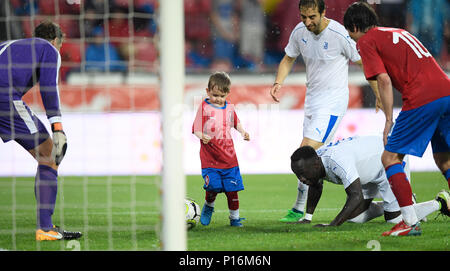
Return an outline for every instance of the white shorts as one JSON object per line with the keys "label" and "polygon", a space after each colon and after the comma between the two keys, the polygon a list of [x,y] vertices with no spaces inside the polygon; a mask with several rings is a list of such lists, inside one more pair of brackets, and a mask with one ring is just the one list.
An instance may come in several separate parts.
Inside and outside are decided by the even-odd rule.
{"label": "white shorts", "polygon": [[384,172],[376,181],[372,181],[369,183],[362,185],[362,190],[364,199],[382,198],[383,202],[383,207],[384,211],[388,212],[392,212],[401,211],[397,200],[391,188]]}
{"label": "white shorts", "polygon": [[328,115],[304,115],[303,132],[303,137],[311,139],[315,141],[324,143],[325,145],[332,141],[334,137],[336,131],[343,117],[342,116]]}

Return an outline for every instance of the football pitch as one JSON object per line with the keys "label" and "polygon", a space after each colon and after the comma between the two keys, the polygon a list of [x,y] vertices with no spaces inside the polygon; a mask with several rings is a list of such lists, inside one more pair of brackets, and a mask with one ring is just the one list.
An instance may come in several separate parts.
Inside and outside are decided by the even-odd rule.
{"label": "football pitch", "polygon": [[[233,228],[229,226],[227,203],[224,193],[218,195],[212,220],[209,226],[198,225],[188,232],[188,250],[193,251],[366,251],[374,250],[389,251],[418,251],[429,250],[450,251],[450,234],[449,219],[441,215],[437,217],[438,212],[428,215],[428,222],[422,222],[423,235],[415,237],[382,237],[381,233],[391,228],[393,224],[386,224],[382,216],[364,224],[345,223],[339,227],[325,228],[316,228],[311,226],[320,223],[329,223],[338,213],[344,204],[346,196],[343,187],[325,181],[323,194],[310,225],[284,224],[278,221],[292,206],[296,197],[297,181],[293,175],[243,175],[245,190],[239,193],[240,203],[240,216],[246,218],[243,228]],[[34,193],[34,178],[0,178],[0,250],[40,251],[59,250],[69,251],[116,250],[122,251],[137,250],[159,250],[160,220],[160,176],[110,176],[108,177],[60,177],[56,207],[53,219],[55,224],[72,231],[82,231],[84,235],[79,241],[35,242],[34,237],[36,215]],[[448,188],[443,176],[439,172],[412,173],[412,186],[419,202],[433,199],[439,190]],[[202,206],[204,201],[203,179],[199,176],[187,176],[187,196],[195,200]]]}

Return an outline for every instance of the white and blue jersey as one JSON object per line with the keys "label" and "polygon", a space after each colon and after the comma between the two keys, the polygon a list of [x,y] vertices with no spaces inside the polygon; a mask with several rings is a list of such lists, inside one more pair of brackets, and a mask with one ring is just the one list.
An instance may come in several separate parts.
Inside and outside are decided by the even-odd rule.
{"label": "white and blue jersey", "polygon": [[[326,175],[324,179],[330,182],[337,184],[342,185],[346,188],[352,184],[355,180],[359,179],[362,187],[364,199],[367,199],[379,197],[383,199],[385,211],[395,211],[399,210],[398,203],[391,189],[383,166],[381,160],[381,156],[384,150],[383,141],[382,136],[363,136],[361,137],[351,137],[322,147],[317,150],[317,153],[321,159],[325,169]],[[409,176],[409,167],[405,164],[405,171]]]}
{"label": "white and blue jersey", "polygon": [[359,178],[362,185],[372,182],[384,176],[384,168],[381,161],[381,156],[384,150],[382,138],[377,136],[366,136],[364,137],[352,137],[344,139],[334,143],[331,143],[318,149],[317,152],[325,167],[326,175],[325,179],[336,184],[343,184],[345,189],[352,184],[355,180]]}
{"label": "white and blue jersey", "polygon": [[292,32],[288,43],[285,49],[286,55],[292,58],[296,58],[301,55],[305,63],[306,67],[307,88],[304,107],[305,115],[303,126],[303,137],[327,144],[332,140],[337,129],[341,121],[347,110],[349,98],[348,75],[349,60],[355,62],[361,59],[357,51],[356,44],[349,36],[347,31],[342,25],[335,21],[330,19],[329,23],[325,29],[317,35],[307,29],[303,22],[299,23]]}
{"label": "white and blue jersey", "polygon": [[347,109],[349,97],[348,78],[348,74],[349,60],[355,62],[361,59],[357,51],[355,42],[350,38],[348,33],[342,25],[335,21],[330,19],[328,26],[317,35],[309,31],[302,22],[297,25],[292,32],[288,43],[285,48],[285,52],[289,57],[296,58],[301,55],[306,65],[307,88],[305,102],[305,115],[313,115],[318,113],[339,116],[343,116]]}

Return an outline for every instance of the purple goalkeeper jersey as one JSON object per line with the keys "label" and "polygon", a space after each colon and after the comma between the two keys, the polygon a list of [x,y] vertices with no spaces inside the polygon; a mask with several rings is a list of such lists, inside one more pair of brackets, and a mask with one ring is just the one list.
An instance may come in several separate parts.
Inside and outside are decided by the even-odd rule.
{"label": "purple goalkeeper jersey", "polygon": [[27,38],[29,39],[10,40],[0,44],[0,104],[14,100],[20,100],[26,92],[39,82],[42,100],[48,118],[51,123],[59,122],[61,118],[58,83],[58,77],[61,60],[58,50],[48,41],[40,38]]}

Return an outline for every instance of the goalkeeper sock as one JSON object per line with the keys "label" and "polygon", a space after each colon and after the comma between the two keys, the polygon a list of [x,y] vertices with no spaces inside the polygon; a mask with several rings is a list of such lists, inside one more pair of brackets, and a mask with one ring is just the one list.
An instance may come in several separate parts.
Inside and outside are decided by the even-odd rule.
{"label": "goalkeeper sock", "polygon": [[50,167],[45,165],[39,165],[37,171],[35,179],[35,194],[37,205],[37,227],[44,230],[48,230],[53,228],[52,220],[52,216],[54,211],[57,194],[57,171]]}

